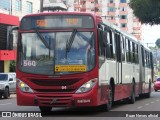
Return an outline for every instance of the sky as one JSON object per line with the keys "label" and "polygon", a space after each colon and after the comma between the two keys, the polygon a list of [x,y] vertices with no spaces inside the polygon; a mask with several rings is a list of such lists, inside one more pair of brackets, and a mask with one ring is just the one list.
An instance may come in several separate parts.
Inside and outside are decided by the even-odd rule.
{"label": "sky", "polygon": [[[154,26],[148,25],[142,25],[142,38],[144,42],[144,44],[149,43],[155,43],[158,38],[160,38],[160,25],[152,25]],[[155,44],[148,44],[148,46],[155,46]]]}

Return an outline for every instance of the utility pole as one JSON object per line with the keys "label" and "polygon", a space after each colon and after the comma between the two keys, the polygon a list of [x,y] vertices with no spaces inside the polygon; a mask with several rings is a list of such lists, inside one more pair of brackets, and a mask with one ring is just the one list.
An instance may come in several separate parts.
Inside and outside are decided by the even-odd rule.
{"label": "utility pole", "polygon": [[43,0],[40,0],[40,12],[43,12]]}

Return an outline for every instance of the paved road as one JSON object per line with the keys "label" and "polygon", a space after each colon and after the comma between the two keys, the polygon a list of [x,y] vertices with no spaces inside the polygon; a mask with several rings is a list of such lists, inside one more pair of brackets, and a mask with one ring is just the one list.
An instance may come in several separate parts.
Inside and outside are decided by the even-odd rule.
{"label": "paved road", "polygon": [[[87,117],[87,120],[89,120],[91,116],[92,117],[99,117],[102,119],[107,116],[113,115],[121,117],[124,117],[124,113],[126,113],[121,111],[125,111],[129,112],[130,117],[134,117],[135,114],[133,113],[136,111],[147,111],[152,113],[154,113],[150,111],[160,111],[160,92],[152,92],[151,97],[152,98],[145,98],[141,99],[137,98],[135,104],[127,104],[126,101],[118,102],[114,105],[111,111],[112,112],[104,112],[98,111],[94,108],[76,109],[55,108],[53,108],[51,113],[49,115],[45,115],[45,117],[49,117],[48,119],[52,118],[50,117],[56,117],[54,118],[58,119],[61,117],[65,117],[65,120],[70,118],[71,119],[74,117],[78,117],[78,119],[82,119],[79,117]],[[22,106],[17,106],[16,103],[16,95],[14,94],[8,99],[0,99],[0,111],[20,111],[18,112],[24,111],[22,112],[29,111],[39,111],[39,109],[38,107]],[[149,113],[145,113],[143,114],[147,114]],[[141,112],[137,112],[140,113],[141,115]],[[112,119],[114,120],[113,116]],[[145,118],[140,118],[143,119]],[[155,115],[157,115],[156,113]],[[144,115],[143,117],[145,117]],[[160,118],[160,115],[159,116]]]}

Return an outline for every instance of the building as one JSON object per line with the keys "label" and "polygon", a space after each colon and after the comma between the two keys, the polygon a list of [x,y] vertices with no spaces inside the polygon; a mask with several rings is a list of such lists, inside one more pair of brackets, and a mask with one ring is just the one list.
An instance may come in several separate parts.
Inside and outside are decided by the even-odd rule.
{"label": "building", "polygon": [[129,6],[129,4],[128,6],[129,0],[107,0],[107,15],[106,19],[110,22],[117,25],[118,26],[122,29],[128,32],[129,33],[133,34],[137,39],[142,40],[141,33],[142,35],[141,24],[138,19],[134,16],[133,11]]}
{"label": "building", "polygon": [[[73,8],[68,10],[84,12],[90,12],[92,13],[103,17],[103,20],[106,20],[116,25],[122,29],[123,30],[128,32],[129,33],[133,34],[137,39],[142,40],[142,30],[140,21],[133,15],[133,11],[132,10],[129,6],[129,4],[128,6],[129,0],[75,0],[69,0],[70,2],[70,3],[67,4],[67,1],[68,0],[61,0],[64,1],[68,6],[69,8]],[[72,5],[71,3],[70,5],[71,2],[71,1],[72,1]]]}
{"label": "building", "polygon": [[19,24],[19,18],[15,16],[5,14],[1,13],[0,14],[0,72],[9,72],[10,59],[11,60],[15,60],[16,58],[16,50],[12,50],[12,51],[7,50],[7,39],[8,31],[9,27],[14,26],[18,26]]}
{"label": "building", "polygon": [[[39,12],[40,4],[40,0],[0,0],[0,72],[9,72],[9,67],[11,59],[12,60],[16,60],[16,49],[12,50],[11,51],[7,50],[7,38],[9,31],[9,29],[13,26],[17,26],[19,25],[19,21],[24,15],[28,14],[35,13]],[[15,44],[17,39],[14,39],[14,42]],[[14,37],[16,38],[16,36]]]}

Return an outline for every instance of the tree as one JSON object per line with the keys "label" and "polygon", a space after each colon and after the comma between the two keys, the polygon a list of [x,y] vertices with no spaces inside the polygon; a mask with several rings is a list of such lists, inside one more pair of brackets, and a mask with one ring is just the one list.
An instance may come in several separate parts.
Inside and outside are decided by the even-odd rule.
{"label": "tree", "polygon": [[16,62],[15,61],[11,61],[10,64],[10,72],[15,72],[16,70]]}
{"label": "tree", "polygon": [[133,9],[133,12],[136,17],[140,19],[139,20],[143,23],[152,25],[155,24],[160,24],[160,0],[130,0],[129,6]]}
{"label": "tree", "polygon": [[158,38],[155,43],[158,48],[160,48],[160,38]]}

